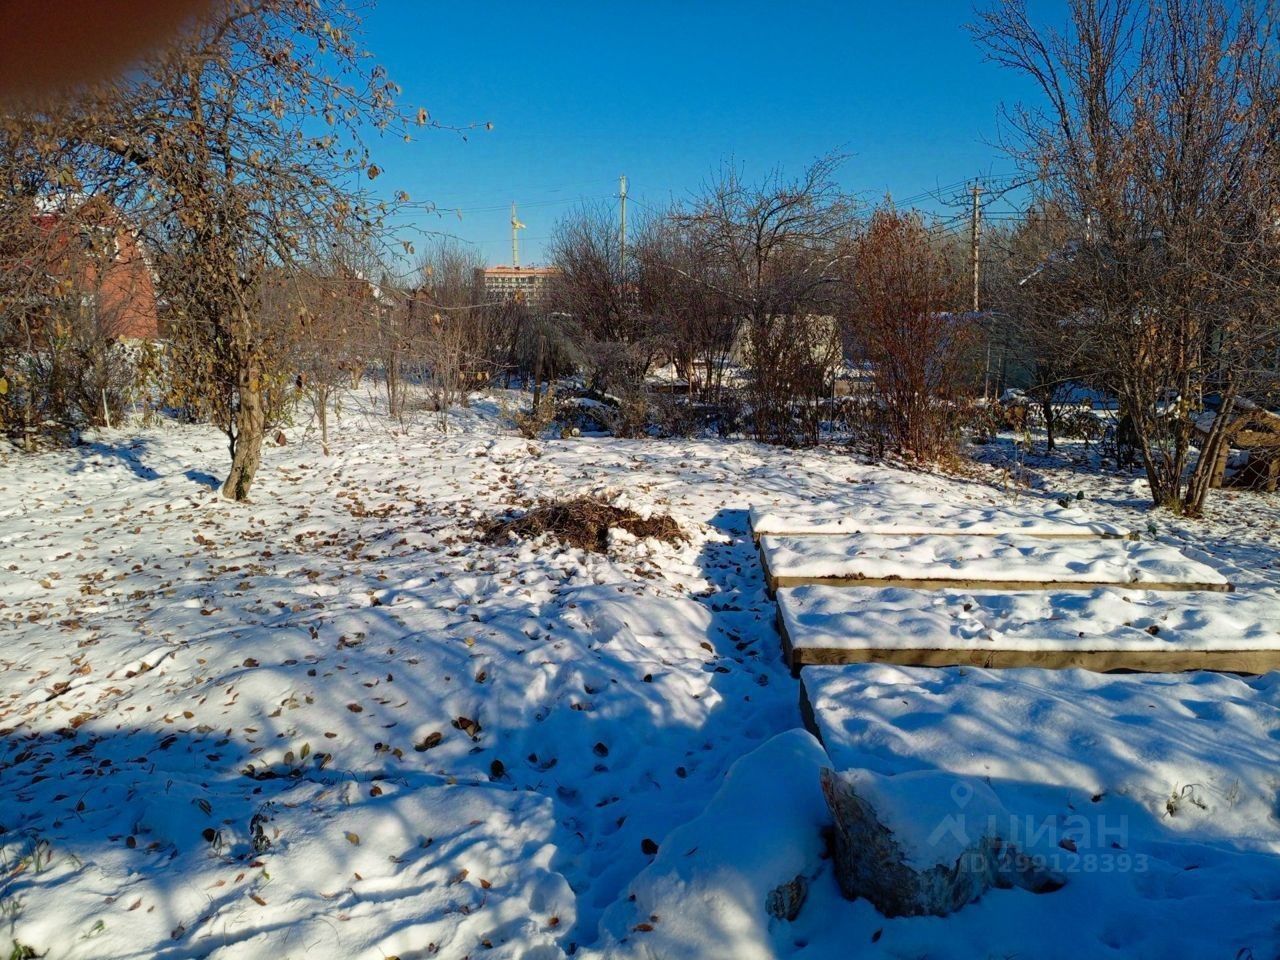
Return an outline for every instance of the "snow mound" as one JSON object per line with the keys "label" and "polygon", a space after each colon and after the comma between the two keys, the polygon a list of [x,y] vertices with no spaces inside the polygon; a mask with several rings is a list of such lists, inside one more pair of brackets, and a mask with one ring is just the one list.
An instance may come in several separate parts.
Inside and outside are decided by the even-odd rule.
{"label": "snow mound", "polygon": [[768,914],[769,893],[800,876],[806,879],[820,867],[823,845],[821,830],[829,819],[819,784],[820,771],[829,761],[818,742],[799,729],[780,734],[735,763],[706,811],[667,837],[652,864],[632,882],[628,898],[607,909],[601,924],[602,944],[597,957],[732,957],[736,960],[763,960],[777,956],[772,945],[773,932],[787,923]]}

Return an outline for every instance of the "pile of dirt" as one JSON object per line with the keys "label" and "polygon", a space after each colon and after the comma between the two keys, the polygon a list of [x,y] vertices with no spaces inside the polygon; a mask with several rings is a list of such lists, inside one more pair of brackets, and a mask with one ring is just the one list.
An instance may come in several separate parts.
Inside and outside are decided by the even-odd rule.
{"label": "pile of dirt", "polygon": [[609,529],[619,528],[639,538],[652,538],[671,543],[680,542],[687,539],[680,527],[670,516],[655,514],[645,518],[630,509],[611,504],[595,497],[583,496],[559,501],[543,501],[520,516],[490,519],[480,527],[481,539],[489,543],[506,542],[511,534],[524,539],[532,539],[548,533],[563,544],[598,553],[607,553]]}

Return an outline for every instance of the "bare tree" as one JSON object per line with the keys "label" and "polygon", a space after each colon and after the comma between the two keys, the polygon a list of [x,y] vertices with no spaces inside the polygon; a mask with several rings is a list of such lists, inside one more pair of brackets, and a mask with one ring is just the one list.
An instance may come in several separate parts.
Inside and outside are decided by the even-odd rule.
{"label": "bare tree", "polygon": [[432,399],[442,430],[447,424],[447,411],[465,400],[470,390],[488,381],[498,368],[498,325],[504,313],[501,304],[487,302],[476,274],[484,262],[473,248],[446,239],[435,243],[421,256],[418,265],[418,284],[410,296],[410,307],[421,330],[423,358]]}
{"label": "bare tree", "polygon": [[319,431],[323,451],[329,454],[329,418],[343,392],[358,378],[366,363],[366,338],[373,302],[372,287],[361,278],[350,273],[341,260],[332,260],[304,268],[277,271],[263,276],[256,311],[265,338],[270,338],[288,362],[280,369],[287,372],[287,383],[277,384],[280,390],[294,389],[307,400]]}
{"label": "bare tree", "polygon": [[1000,239],[998,269],[986,292],[993,316],[994,340],[999,346],[1001,363],[1012,363],[1025,376],[1027,397],[1038,407],[1045,427],[1047,453],[1055,449],[1063,400],[1077,384],[1088,384],[1097,380],[1098,370],[1092,359],[1092,343],[1083,334],[1081,319],[1084,304],[1067,302],[1070,285],[1057,283],[1060,264],[1068,264],[1081,227],[1051,203],[1036,203],[1015,229]]}
{"label": "bare tree", "polygon": [[342,1],[322,5],[281,0],[221,0],[168,50],[155,54],[119,80],[76,94],[72,101],[33,108],[5,121],[39,143],[52,168],[49,181],[113,197],[146,232],[154,250],[186,393],[198,398],[228,435],[232,463],[222,492],[231,499],[246,500],[259,463],[266,424],[265,390],[283,359],[263,337],[255,312],[262,277],[272,270],[317,258],[317,251],[336,226],[358,233],[374,226],[381,209],[357,184],[379,175],[361,138],[361,128],[405,130],[394,104],[395,87],[356,42],[359,15]]}
{"label": "bare tree", "polygon": [[834,173],[840,159],[828,156],[815,162],[797,178],[790,181],[777,172],[758,185],[748,184],[737,169],[727,166],[688,212],[680,215],[696,248],[703,252],[699,282],[723,296],[743,323],[754,429],[757,440],[788,444],[817,442],[821,416],[817,401],[825,396],[841,351],[834,317],[841,289],[842,271],[854,225],[852,205],[835,184]]}
{"label": "bare tree", "polygon": [[690,221],[676,214],[654,219],[641,234],[635,246],[639,306],[668,356],[686,382],[690,396],[697,394],[708,403],[722,400],[725,373],[738,347],[743,318],[736,305],[714,282],[716,272],[709,250],[700,244]]}
{"label": "bare tree", "polygon": [[[1023,0],[1007,0],[981,17],[974,31],[994,60],[1030,76],[1048,101],[1045,110],[1021,109],[1010,114],[1021,141],[1014,154],[1039,175],[1046,195],[1081,230],[1044,279],[1073,315],[1076,330],[1088,343],[1098,379],[1117,394],[1137,441],[1156,505],[1195,515],[1201,513],[1232,405],[1251,384],[1252,360],[1275,333],[1267,303],[1274,298],[1276,270],[1277,138],[1280,116],[1274,22],[1270,5],[1209,0],[1071,0],[1069,26],[1062,32],[1033,25]],[[1211,392],[1219,396],[1222,428],[1211,432],[1189,479],[1194,418]]]}
{"label": "bare tree", "polygon": [[640,390],[660,345],[649,320],[639,308],[635,257],[625,256],[618,222],[610,209],[599,204],[580,208],[558,224],[550,245],[550,261],[559,271],[549,294],[549,309],[568,316],[582,335],[581,351],[589,385],[597,389],[632,394]]}

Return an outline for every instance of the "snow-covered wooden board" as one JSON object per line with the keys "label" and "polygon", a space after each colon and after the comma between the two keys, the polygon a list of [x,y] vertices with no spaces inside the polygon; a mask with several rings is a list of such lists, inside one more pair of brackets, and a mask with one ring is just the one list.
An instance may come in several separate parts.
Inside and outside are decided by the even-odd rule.
{"label": "snow-covered wooden board", "polygon": [[902,535],[963,535],[978,536],[1018,535],[1042,538],[1080,539],[1121,538],[1133,536],[1130,529],[1112,523],[1090,519],[1084,512],[1073,507],[1057,507],[1041,512],[937,503],[913,505],[908,509],[871,504],[814,503],[788,506],[753,506],[749,512],[753,537],[867,534]]}
{"label": "snow-covered wooden board", "polygon": [[867,534],[825,537],[762,537],[759,548],[770,590],[813,583],[837,586],[897,586],[927,589],[951,586],[969,589],[1039,590],[1044,589],[1086,589],[1103,586],[1164,590],[1231,591],[1232,585],[1221,573],[1167,545],[1126,540],[1048,540],[1030,537],[952,536],[911,536]]}
{"label": "snow-covered wooden board", "polygon": [[1099,588],[1087,591],[973,591],[954,589],[923,591],[894,587],[853,590],[824,586],[804,586],[778,590],[778,624],[787,660],[795,672],[807,665],[876,662],[913,666],[1045,667],[1170,672],[1198,669],[1257,674],[1280,669],[1280,598],[1272,593],[1230,593],[1202,592],[1174,598],[1167,592]]}

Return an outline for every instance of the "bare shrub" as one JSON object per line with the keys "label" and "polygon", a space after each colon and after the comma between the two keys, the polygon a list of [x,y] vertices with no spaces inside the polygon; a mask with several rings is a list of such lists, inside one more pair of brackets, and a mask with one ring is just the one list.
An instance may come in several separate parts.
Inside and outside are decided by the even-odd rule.
{"label": "bare shrub", "polygon": [[639,309],[634,258],[627,256],[621,242],[620,226],[610,208],[598,204],[585,206],[558,223],[550,245],[550,259],[559,271],[548,293],[552,310],[572,317],[578,332],[583,371],[591,388],[625,392],[641,387],[659,347],[649,318]]}
{"label": "bare shrub", "polygon": [[642,390],[634,389],[626,392],[619,398],[616,407],[610,407],[607,413],[610,431],[615,437],[632,438],[642,437],[648,435],[650,407],[649,400]]}
{"label": "bare shrub", "polygon": [[639,305],[643,314],[649,317],[666,356],[686,383],[689,397],[699,396],[704,402],[718,402],[723,398],[725,374],[737,350],[743,319],[742,311],[716,286],[717,267],[710,248],[699,240],[700,224],[678,216],[650,220],[635,245]]}
{"label": "bare shrub", "polygon": [[677,215],[691,234],[691,243],[704,254],[682,269],[701,269],[698,281],[724,298],[715,311],[727,310],[740,319],[745,335],[745,359],[749,374],[748,392],[754,434],[758,440],[789,445],[817,443],[821,419],[818,402],[827,396],[841,352],[834,316],[843,279],[841,268],[853,228],[852,204],[841,192],[833,177],[839,158],[830,157],[817,160],[800,177],[789,181],[778,173],[756,186],[745,182],[737,170],[728,167],[689,211]]}
{"label": "bare shrub", "polygon": [[[142,318],[134,304],[144,302],[149,309],[147,333],[154,335],[154,298],[140,251],[111,207],[92,201],[38,206],[31,197],[11,201],[0,215],[0,428],[26,445],[33,445],[39,437],[61,441],[73,437],[76,427],[118,424],[132,400],[138,383],[137,354],[126,338],[138,336]],[[147,282],[145,292],[132,289],[139,278]]]}
{"label": "bare shrub", "polygon": [[500,344],[499,325],[507,315],[502,305],[486,303],[476,272],[484,263],[474,250],[451,240],[441,240],[430,247],[419,260],[419,284],[409,298],[409,308],[416,319],[426,383],[441,430],[447,427],[447,413],[454,406],[466,403],[470,391],[489,382],[499,366]]}
{"label": "bare shrub", "polygon": [[511,324],[508,365],[509,370],[537,384],[547,380],[553,381],[575,373],[584,363],[581,332],[573,318],[561,313],[535,313],[522,303],[508,301],[502,305],[500,324]]}
{"label": "bare shrub", "polygon": [[[282,347],[278,354],[287,362],[275,372],[269,387],[267,407],[268,427],[291,414],[293,402],[304,396],[318,427],[323,451],[329,453],[329,414],[342,392],[365,367],[362,336],[366,332],[368,315],[375,305],[372,285],[352,273],[338,260],[309,269],[282,271],[265,280],[260,294],[259,321],[264,333],[269,333]],[[294,390],[288,391],[290,379]]]}
{"label": "bare shrub", "polygon": [[537,439],[544,435],[556,420],[556,404],[554,392],[549,389],[535,397],[529,408],[512,410],[504,405],[505,416],[520,435],[528,439]]}
{"label": "bare shrub", "polygon": [[658,430],[663,436],[672,437],[687,438],[695,436],[704,425],[709,409],[708,405],[695,403],[671,397],[661,397],[652,403],[653,418]]}
{"label": "bare shrub", "polygon": [[895,452],[923,460],[936,460],[949,453],[968,415],[967,405],[956,389],[966,348],[975,332],[969,318],[950,312],[959,299],[959,287],[945,256],[918,215],[886,208],[878,209],[854,246],[854,279],[849,316],[852,340],[872,366],[878,402],[868,410],[874,425]]}
{"label": "bare shrub", "polygon": [[1092,410],[1075,407],[1070,407],[1057,414],[1058,426],[1058,434],[1063,437],[1093,442],[1100,441],[1106,432],[1106,425]]}

